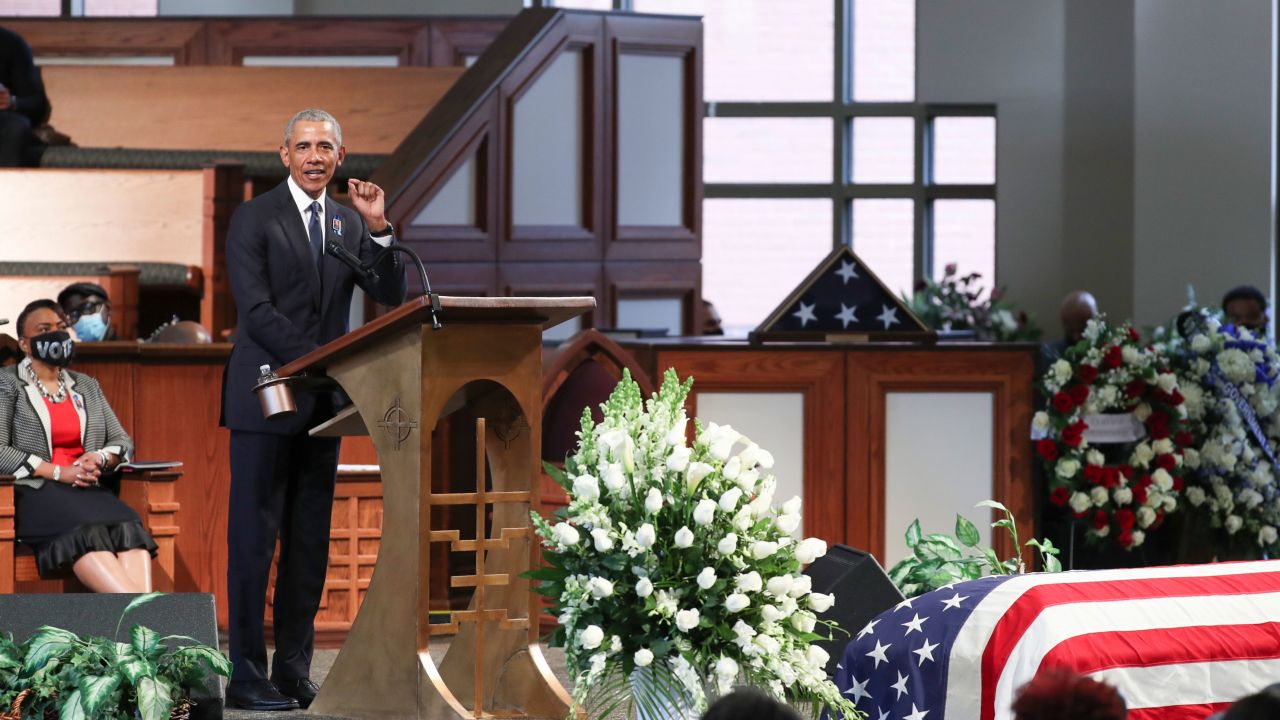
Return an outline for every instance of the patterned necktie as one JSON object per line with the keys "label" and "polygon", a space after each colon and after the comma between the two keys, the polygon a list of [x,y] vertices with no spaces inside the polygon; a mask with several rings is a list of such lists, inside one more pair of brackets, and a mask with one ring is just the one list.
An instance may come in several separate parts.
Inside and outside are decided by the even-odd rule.
{"label": "patterned necktie", "polygon": [[318,271],[323,251],[323,236],[321,218],[322,211],[319,201],[313,201],[309,207],[311,215],[308,225],[308,232],[312,255]]}

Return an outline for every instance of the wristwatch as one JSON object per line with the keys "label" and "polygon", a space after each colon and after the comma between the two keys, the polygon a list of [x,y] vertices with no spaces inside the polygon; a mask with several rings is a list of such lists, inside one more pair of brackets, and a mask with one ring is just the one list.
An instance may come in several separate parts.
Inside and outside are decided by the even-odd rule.
{"label": "wristwatch", "polygon": [[370,235],[373,237],[385,237],[390,235],[394,235],[394,229],[392,224],[388,222],[385,228],[379,231],[370,231]]}
{"label": "wristwatch", "polygon": [[53,467],[52,480],[55,482],[60,482],[61,470],[61,466],[55,464]]}

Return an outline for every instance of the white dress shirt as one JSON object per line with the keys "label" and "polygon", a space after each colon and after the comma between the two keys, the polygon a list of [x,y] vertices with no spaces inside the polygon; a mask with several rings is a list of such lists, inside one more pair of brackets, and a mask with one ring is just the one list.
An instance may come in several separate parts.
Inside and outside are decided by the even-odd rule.
{"label": "white dress shirt", "polygon": [[[309,238],[309,225],[311,218],[311,205],[313,201],[320,204],[321,221],[320,225],[322,232],[327,235],[327,227],[324,221],[326,213],[327,193],[322,193],[320,197],[313,200],[307,193],[298,186],[291,175],[287,180],[287,184],[300,214],[302,221],[305,235]],[[394,235],[390,234],[382,236],[371,236],[373,241],[383,247],[390,246]]]}

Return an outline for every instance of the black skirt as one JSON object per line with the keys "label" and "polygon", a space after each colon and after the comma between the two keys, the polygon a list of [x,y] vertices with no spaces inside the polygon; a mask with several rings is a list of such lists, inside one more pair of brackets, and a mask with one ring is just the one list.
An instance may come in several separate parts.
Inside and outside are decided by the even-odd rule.
{"label": "black skirt", "polygon": [[116,553],[139,548],[146,549],[154,557],[157,553],[157,545],[144,528],[137,513],[104,487],[76,488],[71,485],[47,481],[38,489],[17,484],[15,491],[16,534],[20,541],[34,550],[40,577],[48,577],[68,567],[89,551],[106,551]]}

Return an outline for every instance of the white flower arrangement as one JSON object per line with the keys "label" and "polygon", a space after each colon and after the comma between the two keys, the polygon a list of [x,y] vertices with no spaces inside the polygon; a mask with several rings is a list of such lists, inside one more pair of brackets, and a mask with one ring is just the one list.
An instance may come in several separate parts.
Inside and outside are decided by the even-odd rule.
{"label": "white flower arrangement", "polygon": [[[688,445],[684,405],[693,379],[681,383],[673,370],[667,370],[660,390],[646,402],[627,373],[602,408],[604,417],[598,425],[584,412],[577,450],[566,459],[564,471],[546,468],[569,493],[570,502],[557,523],[532,514],[547,566],[530,573],[560,621],[551,643],[565,646],[576,701],[602,717],[626,701],[662,707],[704,708],[708,691],[721,695],[742,681],[782,699],[786,696],[854,718],[860,715],[826,675],[827,652],[810,643],[821,638],[817,616],[837,602],[833,596],[814,592],[801,567],[826,553],[826,542],[812,537],[798,542],[791,535],[802,517],[799,497],[774,508],[773,456],[727,425],[697,423],[694,443]],[[647,689],[631,683],[638,667],[648,674]]]}
{"label": "white flower arrangement", "polygon": [[1183,335],[1171,331],[1163,347],[1172,359],[1184,395],[1195,444],[1186,451],[1185,465],[1195,472],[1189,476],[1197,485],[1188,489],[1187,502],[1208,516],[1210,526],[1219,532],[1216,544],[1220,558],[1274,556],[1280,551],[1276,528],[1280,526],[1280,484],[1270,456],[1280,451],[1280,427],[1272,421],[1280,404],[1280,355],[1265,337],[1220,321],[1216,311],[1192,307],[1177,320]]}

